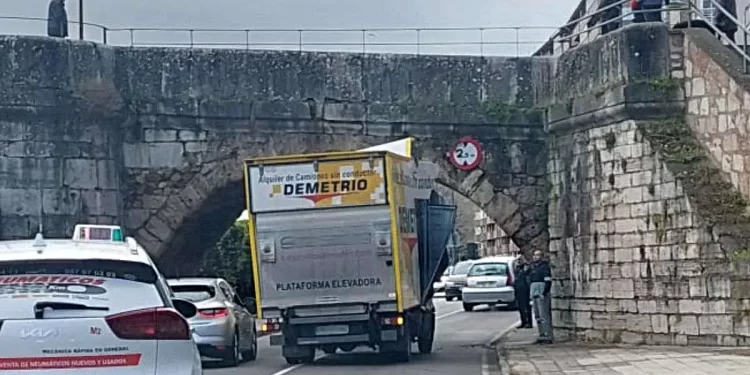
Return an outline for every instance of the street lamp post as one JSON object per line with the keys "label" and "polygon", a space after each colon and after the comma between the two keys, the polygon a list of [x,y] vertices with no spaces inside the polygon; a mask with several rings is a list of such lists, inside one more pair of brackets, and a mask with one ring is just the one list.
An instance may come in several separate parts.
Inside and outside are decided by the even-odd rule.
{"label": "street lamp post", "polygon": [[83,6],[84,0],[79,0],[79,39],[82,40],[84,39],[84,11]]}

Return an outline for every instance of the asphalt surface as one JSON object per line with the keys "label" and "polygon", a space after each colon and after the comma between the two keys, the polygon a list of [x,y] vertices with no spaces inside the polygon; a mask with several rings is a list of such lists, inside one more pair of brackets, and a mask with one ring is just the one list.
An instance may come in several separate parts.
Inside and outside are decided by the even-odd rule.
{"label": "asphalt surface", "polygon": [[362,348],[350,353],[339,353],[328,357],[318,351],[319,358],[314,364],[291,366],[286,364],[279,347],[270,347],[268,338],[260,338],[258,358],[253,362],[244,363],[234,368],[223,368],[207,363],[205,367],[205,375],[238,375],[242,374],[265,375],[375,375],[413,375],[436,374],[487,375],[493,373],[497,362],[493,351],[489,350],[488,343],[500,333],[518,321],[518,312],[499,309],[490,310],[480,305],[472,312],[464,312],[460,302],[447,302],[441,298],[435,298],[438,320],[436,336],[433,353],[428,355],[419,355],[415,344],[412,350],[413,354],[411,362],[404,364],[384,363],[377,353],[367,348]]}

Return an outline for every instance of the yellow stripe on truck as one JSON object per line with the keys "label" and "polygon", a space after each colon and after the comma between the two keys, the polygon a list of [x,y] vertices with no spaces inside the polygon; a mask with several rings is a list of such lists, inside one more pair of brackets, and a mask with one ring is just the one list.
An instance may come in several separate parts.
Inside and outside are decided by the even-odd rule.
{"label": "yellow stripe on truck", "polygon": [[393,174],[393,158],[391,154],[386,154],[385,158],[386,176],[386,182],[390,213],[391,229],[392,241],[391,239],[392,249],[392,255],[394,268],[395,288],[397,306],[397,310],[400,314],[403,310],[402,291],[400,267],[400,255],[399,251],[400,243],[399,229],[397,219],[397,212],[394,188],[394,184],[395,178]]}
{"label": "yellow stripe on truck", "polygon": [[257,253],[257,248],[256,229],[254,221],[254,214],[252,213],[250,200],[249,177],[249,163],[243,163],[245,185],[246,207],[248,214],[248,219],[247,223],[248,227],[248,239],[250,251],[252,268],[253,268],[253,277],[257,318],[262,320],[261,297],[261,289],[259,273],[259,261]]}

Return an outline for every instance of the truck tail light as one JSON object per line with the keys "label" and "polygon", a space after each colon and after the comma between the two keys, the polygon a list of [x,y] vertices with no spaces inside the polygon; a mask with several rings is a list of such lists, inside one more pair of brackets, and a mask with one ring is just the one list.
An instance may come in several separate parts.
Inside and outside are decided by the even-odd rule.
{"label": "truck tail light", "polygon": [[275,319],[267,319],[261,323],[261,332],[264,333],[271,333],[280,332],[282,327],[281,326],[281,325],[283,321],[280,319],[273,318]]}
{"label": "truck tail light", "polygon": [[382,319],[382,324],[388,326],[399,326],[403,325],[404,321],[402,316],[397,316],[395,317],[386,317]]}
{"label": "truck tail light", "polygon": [[152,308],[147,309],[125,312],[106,317],[105,319],[110,328],[117,337],[124,340],[191,340],[191,334],[189,326],[184,317],[174,310],[166,308]]}

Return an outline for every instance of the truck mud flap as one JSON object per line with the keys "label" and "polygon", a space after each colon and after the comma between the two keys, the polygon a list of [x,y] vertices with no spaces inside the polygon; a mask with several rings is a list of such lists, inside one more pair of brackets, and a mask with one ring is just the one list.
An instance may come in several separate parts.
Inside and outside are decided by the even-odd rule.
{"label": "truck mud flap", "polygon": [[419,251],[421,299],[423,304],[431,297],[430,291],[434,282],[444,271],[448,267],[447,246],[455,227],[456,206],[439,204],[440,198],[433,197],[429,200],[416,200],[417,213],[418,247]]}

